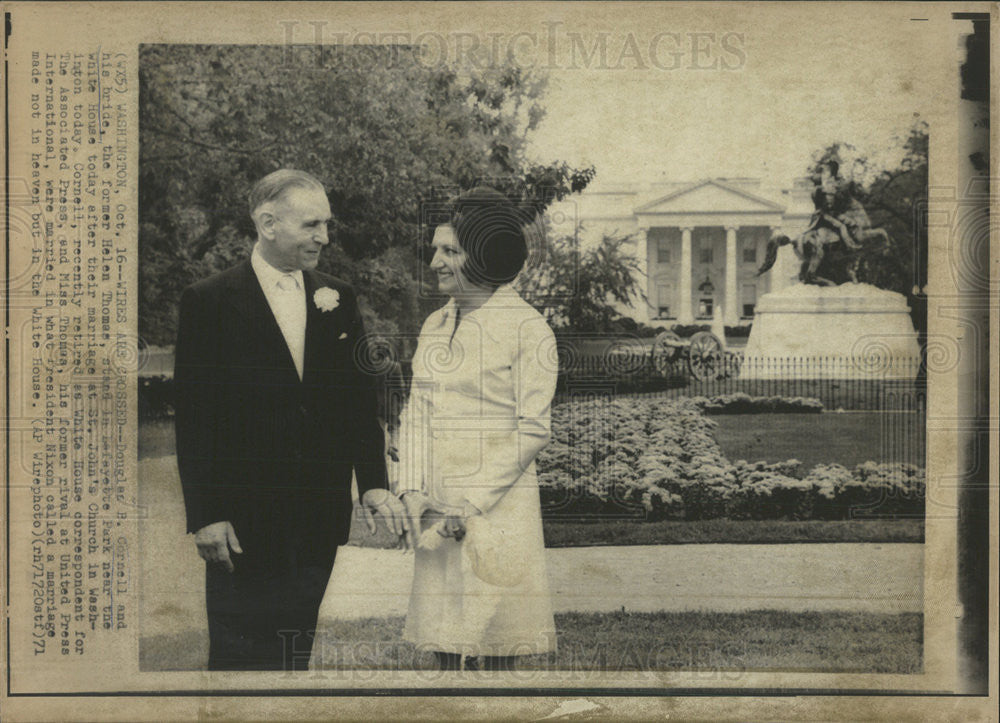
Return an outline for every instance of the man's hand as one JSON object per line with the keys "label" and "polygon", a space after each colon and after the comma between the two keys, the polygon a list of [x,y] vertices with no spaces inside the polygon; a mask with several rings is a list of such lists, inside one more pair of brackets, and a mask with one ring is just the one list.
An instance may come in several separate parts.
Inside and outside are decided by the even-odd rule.
{"label": "man's hand", "polygon": [[375,534],[377,528],[374,515],[375,512],[381,514],[387,527],[402,543],[404,550],[412,546],[413,539],[411,535],[406,512],[401,502],[387,490],[380,488],[367,490],[362,499],[362,507],[370,534]]}
{"label": "man's hand", "polygon": [[421,521],[423,513],[428,507],[429,498],[424,493],[417,491],[409,491],[403,493],[401,498],[407,520],[409,543],[411,549],[416,550],[421,533]]}
{"label": "man's hand", "polygon": [[195,541],[199,554],[206,562],[216,564],[224,564],[228,572],[232,572],[234,568],[229,552],[230,548],[234,553],[241,554],[242,550],[231,522],[225,521],[210,524],[198,530],[195,536]]}

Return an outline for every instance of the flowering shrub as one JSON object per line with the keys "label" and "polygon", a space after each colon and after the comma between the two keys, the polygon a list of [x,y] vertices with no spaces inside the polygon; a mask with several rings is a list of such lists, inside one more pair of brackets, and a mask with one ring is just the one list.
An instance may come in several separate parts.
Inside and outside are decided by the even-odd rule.
{"label": "flowering shrub", "polygon": [[806,519],[811,518],[814,510],[814,497],[812,485],[793,475],[798,471],[799,463],[795,460],[772,464],[761,462],[751,464],[741,460],[734,465],[735,473],[738,482],[729,507],[729,516],[736,519]]}
{"label": "flowering shrub", "polygon": [[726,399],[633,400],[599,399],[555,404],[552,414],[553,441],[538,456],[539,486],[546,516],[575,515],[642,517],[648,520],[669,519],[846,519],[858,516],[923,515],[925,482],[923,469],[912,465],[867,462],[851,470],[835,464],[819,464],[806,473],[798,459],[775,463],[726,460],[714,438],[716,423],[704,414],[706,404],[728,404]]}
{"label": "flowering shrub", "polygon": [[917,506],[923,509],[926,487],[924,469],[911,464],[879,464],[869,461],[855,467],[853,474],[855,484],[850,487],[852,513],[856,516],[867,514],[880,515],[889,513],[903,515],[910,514],[910,510]]}

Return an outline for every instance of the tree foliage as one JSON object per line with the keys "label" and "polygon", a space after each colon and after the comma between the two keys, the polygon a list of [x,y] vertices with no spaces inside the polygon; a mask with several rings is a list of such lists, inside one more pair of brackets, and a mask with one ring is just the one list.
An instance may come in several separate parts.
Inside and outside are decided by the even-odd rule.
{"label": "tree foliage", "polygon": [[642,272],[639,262],[627,247],[634,241],[632,236],[603,235],[599,243],[582,251],[577,239],[583,234],[579,227],[575,235],[557,237],[549,243],[544,255],[524,272],[519,280],[520,289],[525,298],[544,314],[554,328],[585,332],[605,333],[615,330],[625,318],[619,310],[642,298],[639,280]]}
{"label": "tree foliage", "polygon": [[281,167],[299,168],[317,176],[327,188],[333,214],[330,247],[324,252],[319,269],[344,276],[358,288],[369,324],[381,333],[415,332],[427,309],[418,290],[422,205],[443,200],[482,181],[493,183],[513,198],[540,201],[541,206],[584,188],[594,175],[593,168],[575,169],[563,162],[533,163],[525,156],[526,141],[544,115],[545,77],[505,62],[480,70],[422,64],[414,47],[287,48],[276,46],[150,46],[140,50],[140,335],[151,344],[173,343],[177,300],[182,288],[246,257],[255,235],[245,200],[254,181]]}
{"label": "tree foliage", "polygon": [[821,165],[831,159],[840,161],[842,174],[851,180],[853,194],[867,210],[873,227],[885,228],[890,238],[889,250],[884,256],[868,258],[867,268],[861,269],[861,280],[912,297],[914,287],[920,288],[926,283],[927,265],[928,125],[918,118],[910,128],[907,137],[900,142],[903,153],[897,165],[890,168],[882,167],[847,143],[834,143],[815,154],[808,171],[818,184]]}

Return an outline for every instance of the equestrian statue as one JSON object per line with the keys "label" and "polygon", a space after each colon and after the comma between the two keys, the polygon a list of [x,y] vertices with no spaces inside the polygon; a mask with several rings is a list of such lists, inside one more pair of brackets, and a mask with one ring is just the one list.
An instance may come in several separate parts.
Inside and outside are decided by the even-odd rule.
{"label": "equestrian statue", "polygon": [[807,229],[794,239],[778,233],[769,240],[764,262],[757,272],[758,276],[771,269],[776,261],[778,248],[790,244],[801,262],[799,280],[803,283],[824,286],[834,286],[849,282],[857,283],[859,266],[868,255],[885,254],[889,248],[889,236],[883,228],[872,228],[870,220],[862,204],[851,193],[850,184],[838,176],[839,164],[832,159],[822,165],[820,181],[812,195],[815,210]]}

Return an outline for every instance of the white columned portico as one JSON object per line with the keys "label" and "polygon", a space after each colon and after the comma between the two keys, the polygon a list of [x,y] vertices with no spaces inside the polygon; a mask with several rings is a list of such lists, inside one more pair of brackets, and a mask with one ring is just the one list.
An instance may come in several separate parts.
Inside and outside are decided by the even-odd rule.
{"label": "white columned portico", "polygon": [[738,226],[726,226],[725,294],[725,306],[724,323],[731,326],[737,325],[739,321],[739,303],[737,247],[737,234]]}
{"label": "white columned portico", "polygon": [[[650,320],[688,325],[695,322],[704,298],[706,315],[719,316],[716,322],[737,327],[741,322],[745,287],[753,286],[755,304],[769,278],[750,277],[750,268],[744,269],[746,254],[739,244],[753,240],[756,253],[764,228],[784,226],[785,206],[757,195],[755,179],[706,179],[683,187],[671,184],[674,188],[662,196],[634,208],[632,212],[636,226],[645,231],[639,256],[646,261]],[[706,277],[712,286],[704,286],[705,295],[695,292]],[[720,243],[725,229],[725,247]],[[609,192],[607,198],[617,198]]]}
{"label": "white columned portico", "polygon": [[[639,236],[639,246],[637,256],[640,268],[639,271],[642,279],[641,284],[645,289],[647,299],[651,300],[655,298],[655,293],[653,276],[650,272],[650,260],[649,233],[650,229],[648,227],[641,229]],[[645,306],[646,311],[645,316],[647,321],[651,321],[655,313],[655,302],[653,302],[653,310],[650,309],[650,301]]]}
{"label": "white columned portico", "polygon": [[678,311],[678,322],[682,324],[691,324],[694,319],[692,311],[692,226],[681,227],[681,265],[679,277],[680,299],[680,305]]}

